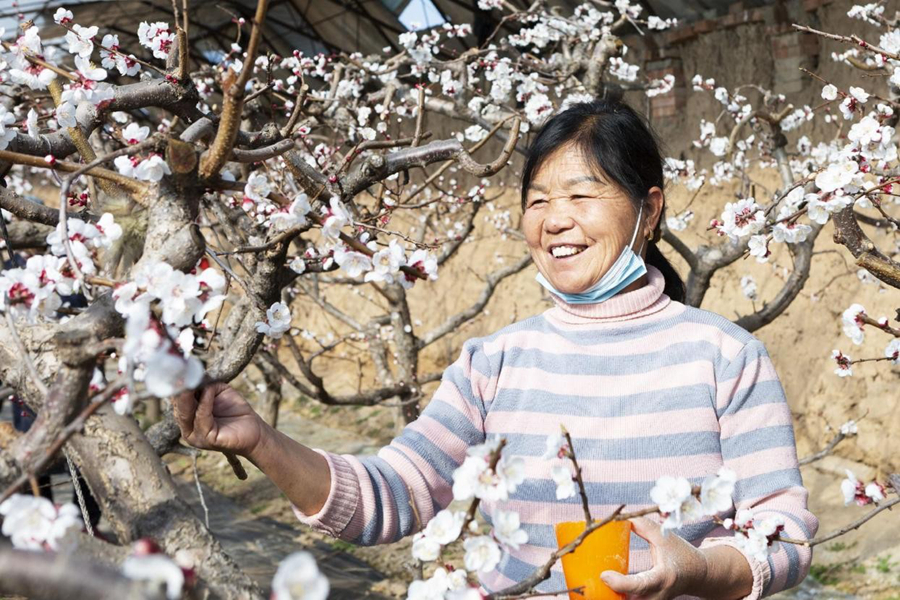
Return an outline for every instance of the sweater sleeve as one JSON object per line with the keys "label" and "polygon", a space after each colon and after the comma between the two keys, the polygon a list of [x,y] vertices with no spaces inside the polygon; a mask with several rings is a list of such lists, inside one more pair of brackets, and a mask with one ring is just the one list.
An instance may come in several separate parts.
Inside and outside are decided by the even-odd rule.
{"label": "sweater sleeve", "polygon": [[[735,510],[751,509],[756,517],[776,515],[782,518],[785,524],[784,536],[796,539],[812,539],[818,528],[818,520],[807,508],[808,492],[803,486],[799,470],[791,415],[783,390],[772,363],[762,343],[754,339],[743,347],[737,356],[726,366],[717,379],[716,400],[721,436],[721,450],[725,466],[736,472],[737,480],[734,497]],[[742,551],[750,564],[754,581],[752,591],[746,600],[756,600],[799,584],[808,573],[811,560],[811,548],[781,542],[763,563]],[[733,533],[720,528],[702,541],[701,548],[725,543],[735,547]]]}
{"label": "sweater sleeve", "polygon": [[394,542],[416,531],[452,501],[452,473],[464,461],[468,447],[485,442],[484,425],[486,407],[493,395],[497,379],[491,372],[490,363],[482,348],[480,338],[465,343],[460,356],[443,374],[440,385],[419,418],[405,427],[401,434],[374,456],[339,455],[319,450],[326,458],[331,472],[331,485],[328,499],[317,514],[307,515],[293,507],[300,522],[338,538],[360,545],[370,545]]}

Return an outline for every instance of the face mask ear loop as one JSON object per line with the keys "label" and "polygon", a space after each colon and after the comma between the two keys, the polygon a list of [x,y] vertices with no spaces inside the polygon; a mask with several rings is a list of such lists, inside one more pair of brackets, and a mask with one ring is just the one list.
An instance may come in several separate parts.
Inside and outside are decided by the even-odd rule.
{"label": "face mask ear loop", "polygon": [[[636,223],[631,242],[629,244],[629,248],[633,247],[633,244],[636,238],[638,231],[640,227],[643,205],[643,201],[642,201]],[[643,241],[641,248],[637,253],[639,256],[643,249]]]}

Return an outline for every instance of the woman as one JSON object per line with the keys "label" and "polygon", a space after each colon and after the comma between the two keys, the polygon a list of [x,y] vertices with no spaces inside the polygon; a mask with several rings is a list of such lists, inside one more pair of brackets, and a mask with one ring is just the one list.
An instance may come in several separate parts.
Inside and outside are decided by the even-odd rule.
{"label": "woman", "polygon": [[[811,539],[818,521],[806,508],[807,493],[799,475],[790,413],[781,386],[763,346],[747,332],[718,315],[682,305],[683,285],[656,246],[664,205],[662,158],[653,133],[636,113],[622,102],[595,101],[576,105],[549,120],[534,140],[522,176],[523,231],[543,286],[550,290],[556,305],[544,313],[464,344],[460,358],[445,371],[441,385],[419,419],[374,457],[341,456],[309,449],[267,426],[234,390],[219,383],[204,389],[198,404],[190,393],[177,398],[176,411],[185,439],[196,447],[239,452],[266,473],[292,501],[301,522],[357,544],[388,543],[413,533],[417,524],[411,500],[424,524],[451,501],[451,474],[464,460],[467,448],[496,435],[509,440],[504,455],[525,458],[527,479],[501,508],[518,512],[530,540],[481,579],[487,591],[496,591],[526,577],[556,549],[553,524],[583,518],[579,497],[557,501],[550,471],[555,462],[541,459],[547,437],[564,424],[571,432],[583,470],[593,515],[600,518],[622,503],[631,510],[650,505],[650,488],[661,475],[683,476],[698,482],[724,465],[737,472],[735,507],[752,508],[757,515],[779,514],[786,523],[785,536]],[[690,596],[755,599],[797,584],[809,571],[810,549],[784,544],[763,563],[735,547],[731,533],[709,520],[688,524],[675,535],[662,536],[657,519],[635,519],[630,576],[606,572],[602,578],[617,591],[639,598]],[[559,564],[539,591],[566,589]],[[488,519],[497,505],[482,503]]]}

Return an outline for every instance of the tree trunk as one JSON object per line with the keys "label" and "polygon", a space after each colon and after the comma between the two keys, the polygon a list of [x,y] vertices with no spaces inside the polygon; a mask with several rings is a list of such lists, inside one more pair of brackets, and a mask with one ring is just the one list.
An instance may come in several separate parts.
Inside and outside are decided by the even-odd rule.
{"label": "tree trunk", "polygon": [[259,588],[224,551],[219,543],[194,514],[190,507],[178,496],[171,476],[133,419],[117,415],[110,407],[104,407],[87,421],[84,435],[74,437],[67,446],[79,466],[120,543],[126,544],[145,537],[155,539],[170,557],[180,552],[191,557],[200,581],[197,585],[217,599],[260,599],[264,596]]}

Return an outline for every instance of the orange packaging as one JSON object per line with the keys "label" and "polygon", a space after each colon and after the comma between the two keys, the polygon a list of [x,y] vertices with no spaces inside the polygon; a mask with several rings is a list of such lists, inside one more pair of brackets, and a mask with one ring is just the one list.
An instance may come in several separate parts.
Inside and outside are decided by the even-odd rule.
{"label": "orange packaging", "polygon": [[[584,586],[583,593],[569,592],[569,600],[624,600],[625,596],[614,591],[601,580],[600,573],[610,570],[624,574],[628,574],[631,524],[629,521],[612,521],[590,533],[574,551],[565,555],[561,558],[567,589]],[[556,537],[560,548],[577,538],[584,531],[585,521],[560,523],[556,525]]]}

